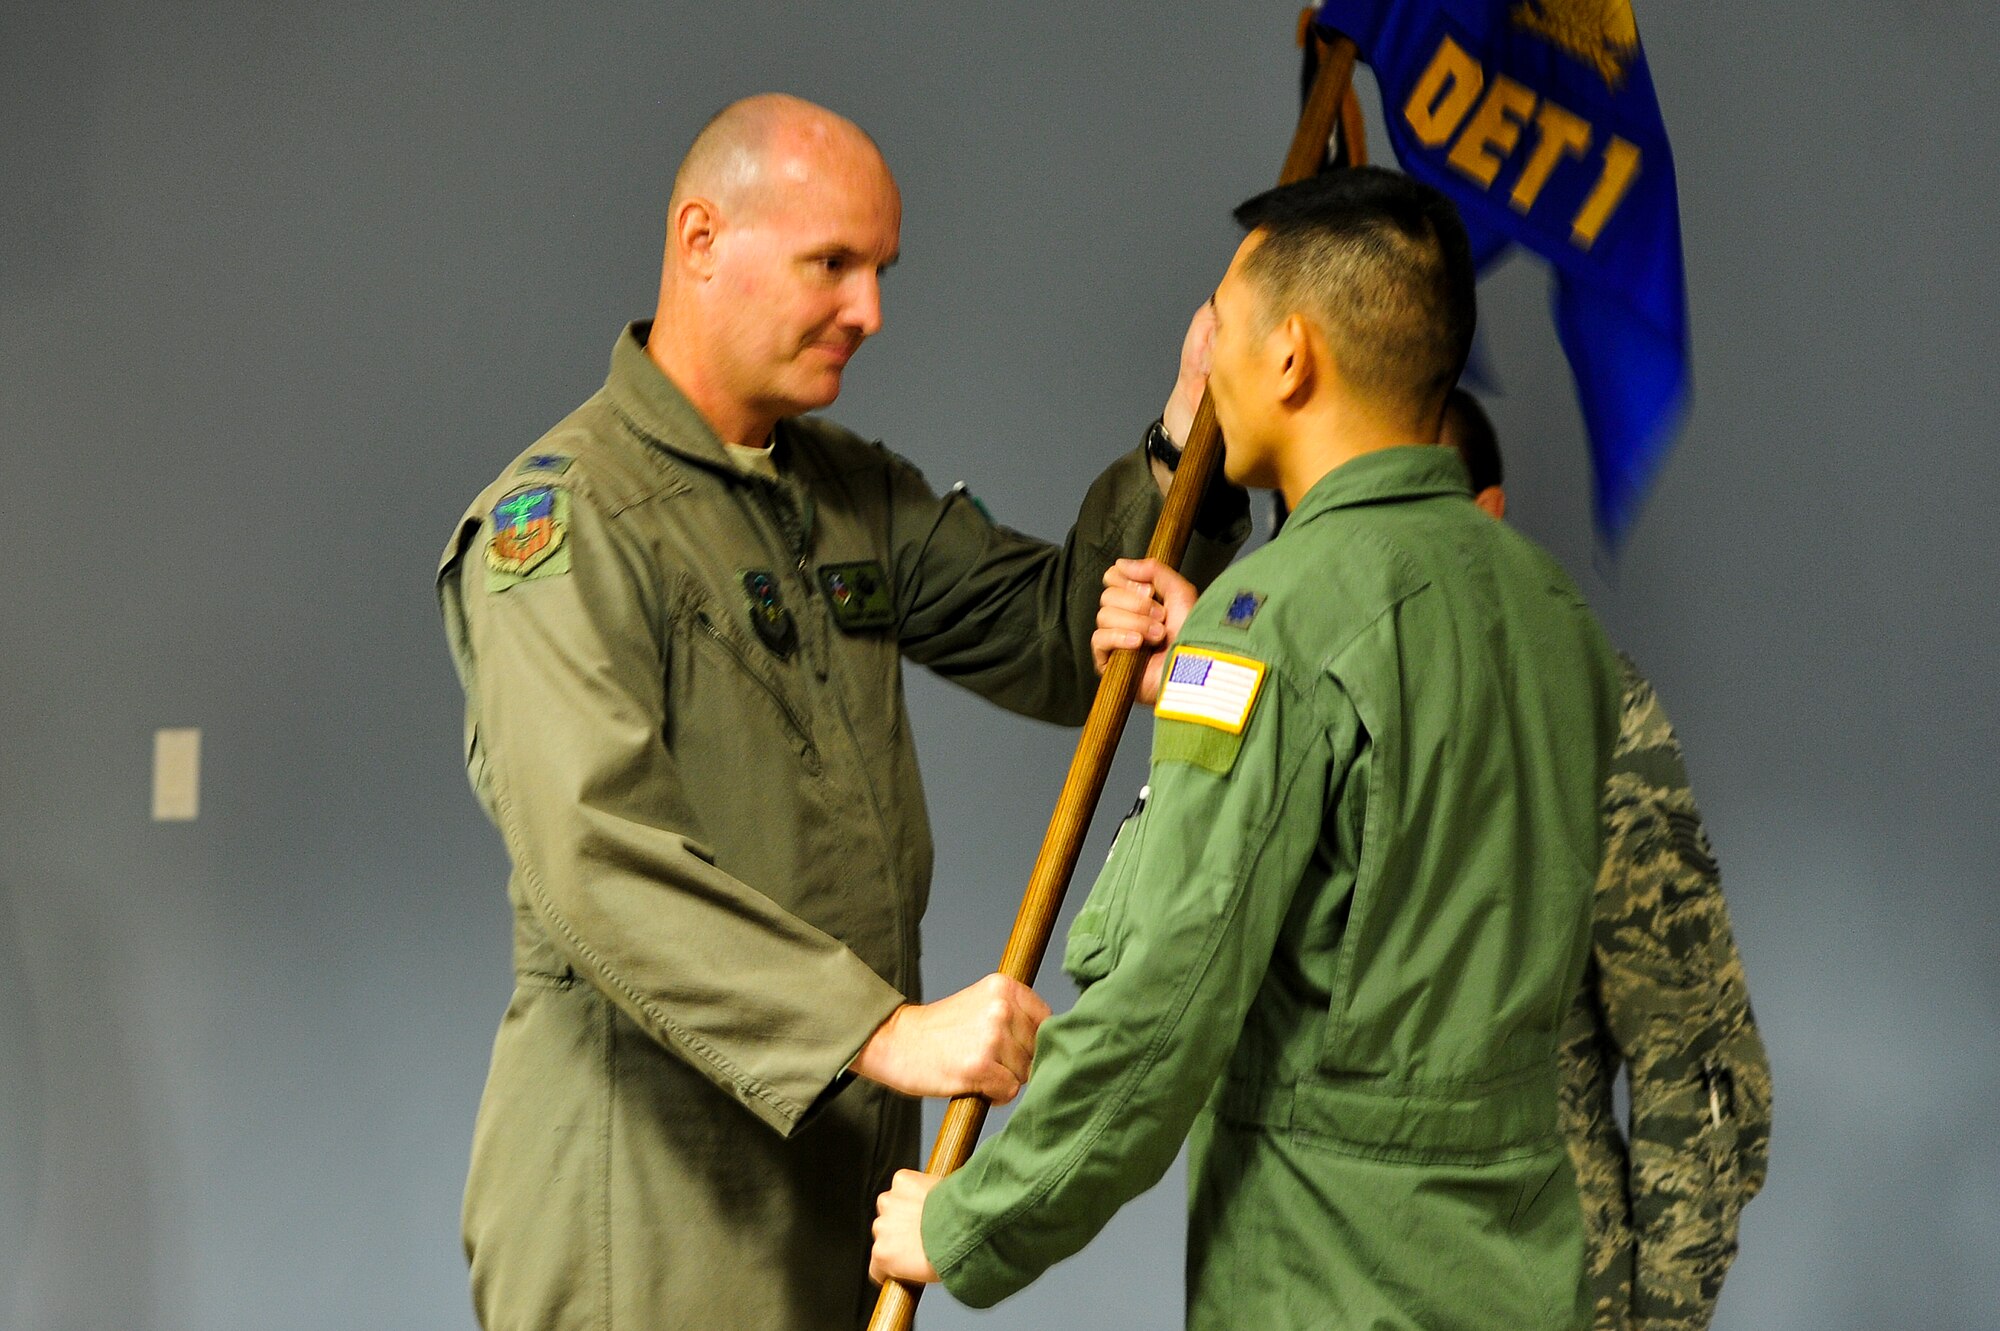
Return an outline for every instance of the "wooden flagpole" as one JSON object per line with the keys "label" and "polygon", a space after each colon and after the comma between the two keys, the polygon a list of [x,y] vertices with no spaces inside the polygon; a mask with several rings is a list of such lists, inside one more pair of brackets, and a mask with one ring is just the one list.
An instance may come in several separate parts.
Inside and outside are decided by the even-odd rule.
{"label": "wooden flagpole", "polygon": [[[1142,653],[1128,648],[1114,652],[1103,675],[998,969],[1023,984],[1033,984],[1140,682]],[[1146,555],[1177,567],[1184,553],[1197,507],[1220,460],[1220,438],[1212,403],[1204,394]],[[1338,112],[1349,89],[1356,52],[1354,42],[1343,36],[1330,43],[1321,40],[1319,66],[1278,179],[1281,185],[1304,179],[1319,171]],[[989,1107],[986,1099],[972,1094],[951,1099],[926,1171],[941,1178],[961,1166],[972,1152]],[[908,1331],[922,1286],[892,1279],[883,1284],[868,1331]]]}

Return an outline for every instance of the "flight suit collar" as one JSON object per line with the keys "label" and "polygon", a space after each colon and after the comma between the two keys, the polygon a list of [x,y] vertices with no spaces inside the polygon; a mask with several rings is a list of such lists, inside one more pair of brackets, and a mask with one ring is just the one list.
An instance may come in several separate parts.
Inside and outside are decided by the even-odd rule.
{"label": "flight suit collar", "polygon": [[[669,452],[722,474],[725,478],[740,479],[744,473],[729,460],[722,441],[707,420],[648,354],[645,346],[653,323],[649,319],[630,323],[615,343],[605,390],[616,410],[637,432]],[[784,447],[782,429],[773,433],[774,451]]]}
{"label": "flight suit collar", "polygon": [[1299,524],[1334,509],[1447,495],[1470,497],[1470,483],[1464,464],[1454,448],[1431,444],[1391,447],[1364,454],[1333,469],[1312,486],[1288,521]]}
{"label": "flight suit collar", "polygon": [[774,478],[744,471],[729,458],[722,441],[705,418],[648,354],[645,345],[652,325],[650,320],[630,323],[616,342],[604,391],[615,410],[632,429],[655,446],[677,458],[697,464],[722,487],[760,512],[786,557],[803,569],[813,542],[815,503],[809,488],[786,470],[787,422],[781,421],[771,437],[778,473]]}

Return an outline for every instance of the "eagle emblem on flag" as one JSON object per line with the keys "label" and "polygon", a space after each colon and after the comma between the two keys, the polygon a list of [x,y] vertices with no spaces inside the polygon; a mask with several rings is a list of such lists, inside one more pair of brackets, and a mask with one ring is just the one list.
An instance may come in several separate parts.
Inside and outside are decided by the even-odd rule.
{"label": "eagle emblem on flag", "polygon": [[1597,71],[1609,88],[1616,89],[1624,82],[1627,64],[1638,50],[1639,40],[1635,17],[1629,0],[1519,0],[1508,16],[1513,26],[1540,36]]}

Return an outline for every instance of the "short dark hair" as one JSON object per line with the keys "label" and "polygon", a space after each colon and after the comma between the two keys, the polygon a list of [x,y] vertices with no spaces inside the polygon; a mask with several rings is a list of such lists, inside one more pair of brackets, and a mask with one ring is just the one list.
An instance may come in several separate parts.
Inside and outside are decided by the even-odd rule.
{"label": "short dark hair", "polygon": [[1436,190],[1402,174],[1377,166],[1330,171],[1256,195],[1235,209],[1234,217],[1246,230],[1265,234],[1242,271],[1259,286],[1271,324],[1292,312],[1302,312],[1320,325],[1346,378],[1361,393],[1427,409],[1437,404],[1463,371],[1476,319],[1474,275],[1465,229],[1452,203]]}
{"label": "short dark hair", "polygon": [[1462,387],[1454,387],[1447,395],[1444,412],[1444,431],[1455,435],[1454,443],[1467,468],[1473,494],[1503,484],[1503,466],[1496,433],[1490,420],[1477,398]]}

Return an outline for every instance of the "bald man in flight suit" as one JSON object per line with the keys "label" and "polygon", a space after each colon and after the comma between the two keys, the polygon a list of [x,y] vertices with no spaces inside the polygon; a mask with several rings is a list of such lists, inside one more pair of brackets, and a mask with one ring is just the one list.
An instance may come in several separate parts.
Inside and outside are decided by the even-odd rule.
{"label": "bald man in flight suit", "polygon": [[[510,852],[516,986],[497,1038],[475,1133],[463,1222],[476,1308],[487,1331],[827,1328],[864,1322],[872,1197],[916,1154],[917,1097],[975,1092],[1005,1102],[1026,1078],[1045,1004],[998,974],[931,1005],[919,1001],[919,930],[933,855],[899,670],[908,657],[1022,715],[1079,724],[1095,688],[1090,642],[1101,574],[1115,557],[1142,552],[1160,509],[1171,456],[1124,455],[1090,487],[1066,543],[1053,546],[996,525],[961,492],[939,496],[903,458],[806,413],[834,402],[848,359],[882,325],[879,279],[899,250],[900,195],[878,149],[850,121],[790,97],[737,102],[700,133],[675,179],[657,314],[618,337],[605,387],[503,469],[458,523],[439,568],[439,596],[466,699],[465,755],[472,784]],[[1242,492],[1218,490],[1193,551],[1197,569],[1217,570],[1249,530]],[[1167,433],[1184,429],[1200,389],[1183,382],[1169,404]]]}

